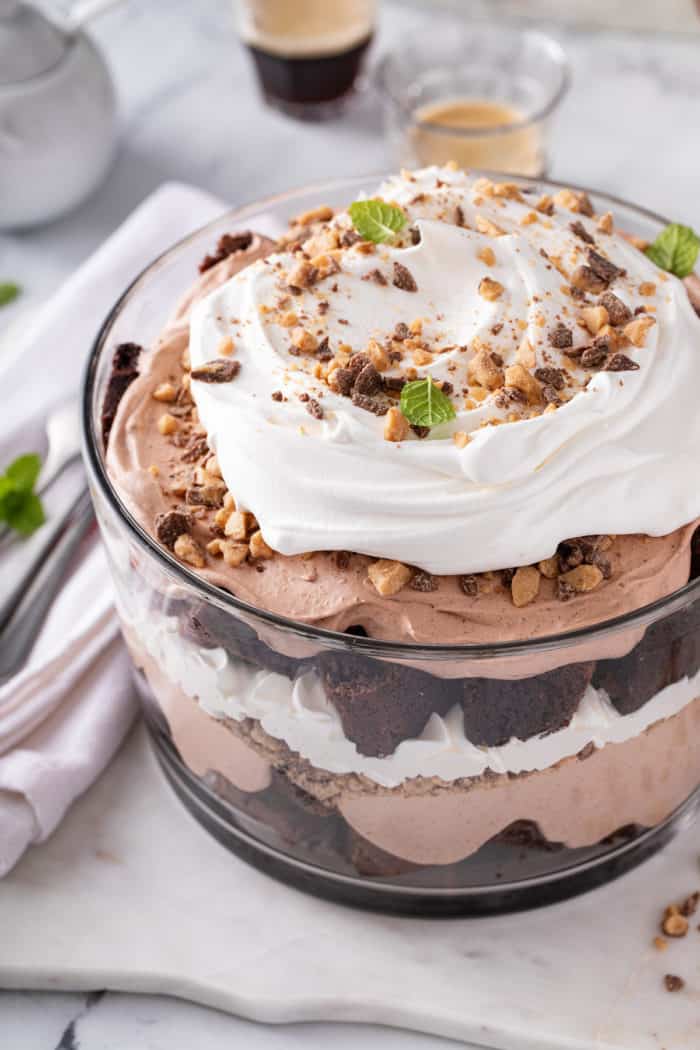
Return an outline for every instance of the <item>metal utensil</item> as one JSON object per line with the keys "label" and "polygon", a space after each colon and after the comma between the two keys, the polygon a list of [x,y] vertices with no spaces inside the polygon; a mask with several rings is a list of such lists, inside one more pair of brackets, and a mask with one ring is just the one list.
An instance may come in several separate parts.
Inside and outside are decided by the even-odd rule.
{"label": "metal utensil", "polygon": [[17,673],[30,654],[39,630],[56,595],[65,581],[66,571],[80,543],[92,524],[94,514],[88,490],[85,486],[64,515],[52,526],[50,543],[43,542],[40,553],[27,567],[22,578],[24,587],[13,590],[14,605],[4,600],[0,613],[2,628],[0,635],[0,684]]}

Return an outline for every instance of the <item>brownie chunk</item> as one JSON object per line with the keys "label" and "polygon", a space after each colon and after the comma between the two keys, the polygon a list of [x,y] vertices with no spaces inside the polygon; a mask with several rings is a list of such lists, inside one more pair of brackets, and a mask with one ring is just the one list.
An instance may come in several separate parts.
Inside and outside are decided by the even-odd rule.
{"label": "brownie chunk", "polygon": [[137,376],[140,356],[143,351],[140,345],[133,343],[124,343],[117,346],[113,357],[111,373],[106,388],[102,406],[101,421],[103,445],[106,450],[109,437],[119,404],[127,389]]}
{"label": "brownie chunk", "polygon": [[329,652],[321,656],[318,665],[326,695],[339,714],[345,735],[354,742],[361,754],[373,757],[384,757],[393,753],[401,741],[419,736],[433,712],[443,715],[457,702],[460,684],[451,680],[439,679],[425,673],[398,665],[367,658],[353,653]]}
{"label": "brownie chunk", "polygon": [[240,660],[258,667],[292,678],[303,668],[303,662],[275,651],[261,641],[253,628],[243,620],[212,605],[203,603],[179,602],[177,612],[180,632],[183,637],[204,648],[223,648],[233,661]]}
{"label": "brownie chunk", "polygon": [[594,665],[590,663],[581,663],[519,680],[465,679],[461,681],[465,734],[472,743],[482,746],[498,746],[504,744],[513,737],[523,740],[563,728],[569,724],[591,679]]}
{"label": "brownie chunk", "polygon": [[700,607],[696,604],[650,626],[642,639],[630,653],[620,658],[598,662],[593,679],[594,686],[605,690],[619,713],[623,715],[636,711],[661,690],[687,676],[692,677],[700,668]]}

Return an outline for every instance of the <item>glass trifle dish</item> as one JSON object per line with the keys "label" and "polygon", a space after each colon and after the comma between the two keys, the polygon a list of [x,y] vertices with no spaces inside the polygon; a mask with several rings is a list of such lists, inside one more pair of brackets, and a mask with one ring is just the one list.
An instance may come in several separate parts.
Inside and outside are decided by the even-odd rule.
{"label": "glass trifle dish", "polygon": [[85,406],[87,456],[93,494],[114,577],[118,609],[157,756],[180,797],[203,824],[236,853],[295,885],[357,904],[417,913],[493,911],[545,902],[609,880],[653,851],[694,814],[700,777],[700,586],[698,581],[700,323],[693,233],[619,201],[557,185],[470,175],[448,165],[377,179],[353,179],[296,192],[231,213],[185,240],[150,266],[118,302],[98,338],[87,372]]}

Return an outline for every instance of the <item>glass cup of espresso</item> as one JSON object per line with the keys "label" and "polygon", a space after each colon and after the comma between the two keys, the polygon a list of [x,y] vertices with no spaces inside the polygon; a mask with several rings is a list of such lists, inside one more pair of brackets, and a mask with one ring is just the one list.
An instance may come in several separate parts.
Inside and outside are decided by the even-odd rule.
{"label": "glass cup of espresso", "polygon": [[547,172],[548,130],[552,114],[566,91],[569,77],[567,58],[557,42],[540,33],[496,26],[449,23],[400,44],[384,57],[379,68],[379,81],[384,103],[386,131],[399,163],[410,168],[455,161],[462,169],[478,169],[540,177]]}
{"label": "glass cup of espresso", "polygon": [[373,35],[376,10],[376,0],[241,0],[234,0],[240,34],[252,57],[264,97],[271,106],[300,119],[319,120],[336,114],[355,86],[367,50]]}

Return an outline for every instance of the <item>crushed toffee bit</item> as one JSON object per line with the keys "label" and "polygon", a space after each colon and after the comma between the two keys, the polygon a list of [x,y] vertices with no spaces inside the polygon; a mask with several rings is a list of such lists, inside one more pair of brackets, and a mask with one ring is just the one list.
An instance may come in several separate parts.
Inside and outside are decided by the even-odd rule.
{"label": "crushed toffee bit", "polygon": [[696,891],[683,901],[680,907],[681,916],[682,915],[687,918],[695,914],[696,911],[700,902],[700,892]]}
{"label": "crushed toffee bit", "polygon": [[387,413],[389,406],[387,403],[357,392],[353,392],[352,397],[353,404],[360,408],[370,412],[378,416],[382,416]]}
{"label": "crushed toffee bit", "polygon": [[632,319],[632,314],[629,308],[619,297],[612,292],[607,291],[599,298],[599,305],[605,308],[608,314],[609,322],[612,326],[619,326],[627,323]]}
{"label": "crushed toffee bit", "polygon": [[591,346],[584,349],[580,357],[580,362],[583,368],[590,370],[597,368],[606,360],[609,350],[609,344],[604,340],[596,340]]}
{"label": "crushed toffee bit", "polygon": [[437,578],[428,572],[418,570],[411,580],[409,585],[411,589],[423,593],[429,593],[437,591],[439,587],[439,582]]}
{"label": "crushed toffee bit", "polygon": [[191,371],[191,378],[202,382],[218,384],[232,381],[240,373],[241,365],[239,361],[230,359],[216,359],[205,364]]}
{"label": "crushed toffee bit", "polygon": [[587,244],[594,245],[595,243],[594,239],[580,220],[576,220],[569,223],[569,229],[579,238]]}
{"label": "crushed toffee bit", "polygon": [[208,444],[206,438],[199,436],[194,436],[188,441],[181,459],[186,463],[193,463],[202,458],[209,453]]}
{"label": "crushed toffee bit", "polygon": [[272,392],[271,397],[276,402],[283,402],[283,395],[282,391],[279,390]]}
{"label": "crushed toffee bit", "polygon": [[323,419],[324,413],[322,406],[315,398],[308,398],[306,405],[306,409],[312,417],[318,420]]}
{"label": "crushed toffee bit", "polygon": [[340,241],[342,247],[350,247],[362,240],[361,236],[353,228],[342,233]]}
{"label": "crushed toffee bit", "polygon": [[614,353],[606,365],[605,370],[613,372],[630,371],[639,370],[640,365],[624,354],[620,353]]}
{"label": "crushed toffee bit", "polygon": [[400,342],[409,338],[410,332],[408,325],[403,322],[398,322],[394,328],[393,339]]}
{"label": "crushed toffee bit", "polygon": [[557,580],[557,596],[560,601],[568,601],[573,598],[576,592],[573,586],[561,576]]}
{"label": "crushed toffee bit", "polygon": [[589,266],[598,277],[609,284],[617,278],[625,275],[626,271],[620,268],[603,256],[593,248],[589,248],[587,253]]}
{"label": "crushed toffee bit", "polygon": [[571,279],[571,284],[572,292],[580,293],[591,292],[596,294],[605,291],[609,282],[606,278],[602,277],[589,265],[581,265],[574,270]]}
{"label": "crushed toffee bit", "polygon": [[387,279],[381,271],[377,267],[363,276],[362,280],[369,281],[381,286],[386,286],[388,283]]}
{"label": "crushed toffee bit", "polygon": [[550,330],[548,338],[549,344],[556,349],[566,349],[572,347],[573,343],[573,335],[571,329],[561,322],[559,322]]}
{"label": "crushed toffee bit", "polygon": [[193,521],[191,515],[184,511],[173,510],[158,514],[155,520],[155,530],[157,539],[165,546],[172,550],[178,537],[189,532],[192,527]]}
{"label": "crushed toffee bit", "polygon": [[326,362],[332,360],[333,354],[330,349],[328,336],[325,336],[318,345],[316,356],[319,361]]}
{"label": "crushed toffee bit", "polygon": [[534,374],[535,378],[542,383],[553,387],[557,390],[562,390],[566,383],[566,374],[563,369],[552,367],[540,367],[535,369]]}
{"label": "crushed toffee bit", "polygon": [[476,575],[471,574],[459,576],[459,586],[464,594],[469,597],[475,597],[478,593],[478,580]]}
{"label": "crushed toffee bit", "polygon": [[241,251],[245,251],[251,246],[253,239],[253,234],[249,231],[245,231],[237,234],[224,234],[218,241],[214,255],[206,255],[204,259],[199,263],[198,269],[200,273],[204,273],[232,254]]}
{"label": "crushed toffee bit", "polygon": [[392,284],[399,289],[409,292],[417,292],[418,288],[417,284],[413,276],[407,267],[394,260],[393,269],[393,277]]}
{"label": "crushed toffee bit", "polygon": [[222,507],[226,488],[223,482],[200,485],[193,485],[188,488],[186,494],[186,503],[189,505],[217,508]]}
{"label": "crushed toffee bit", "polygon": [[382,379],[380,374],[373,364],[369,361],[362,369],[356,377],[354,385],[354,392],[363,395],[372,396],[382,389]]}

